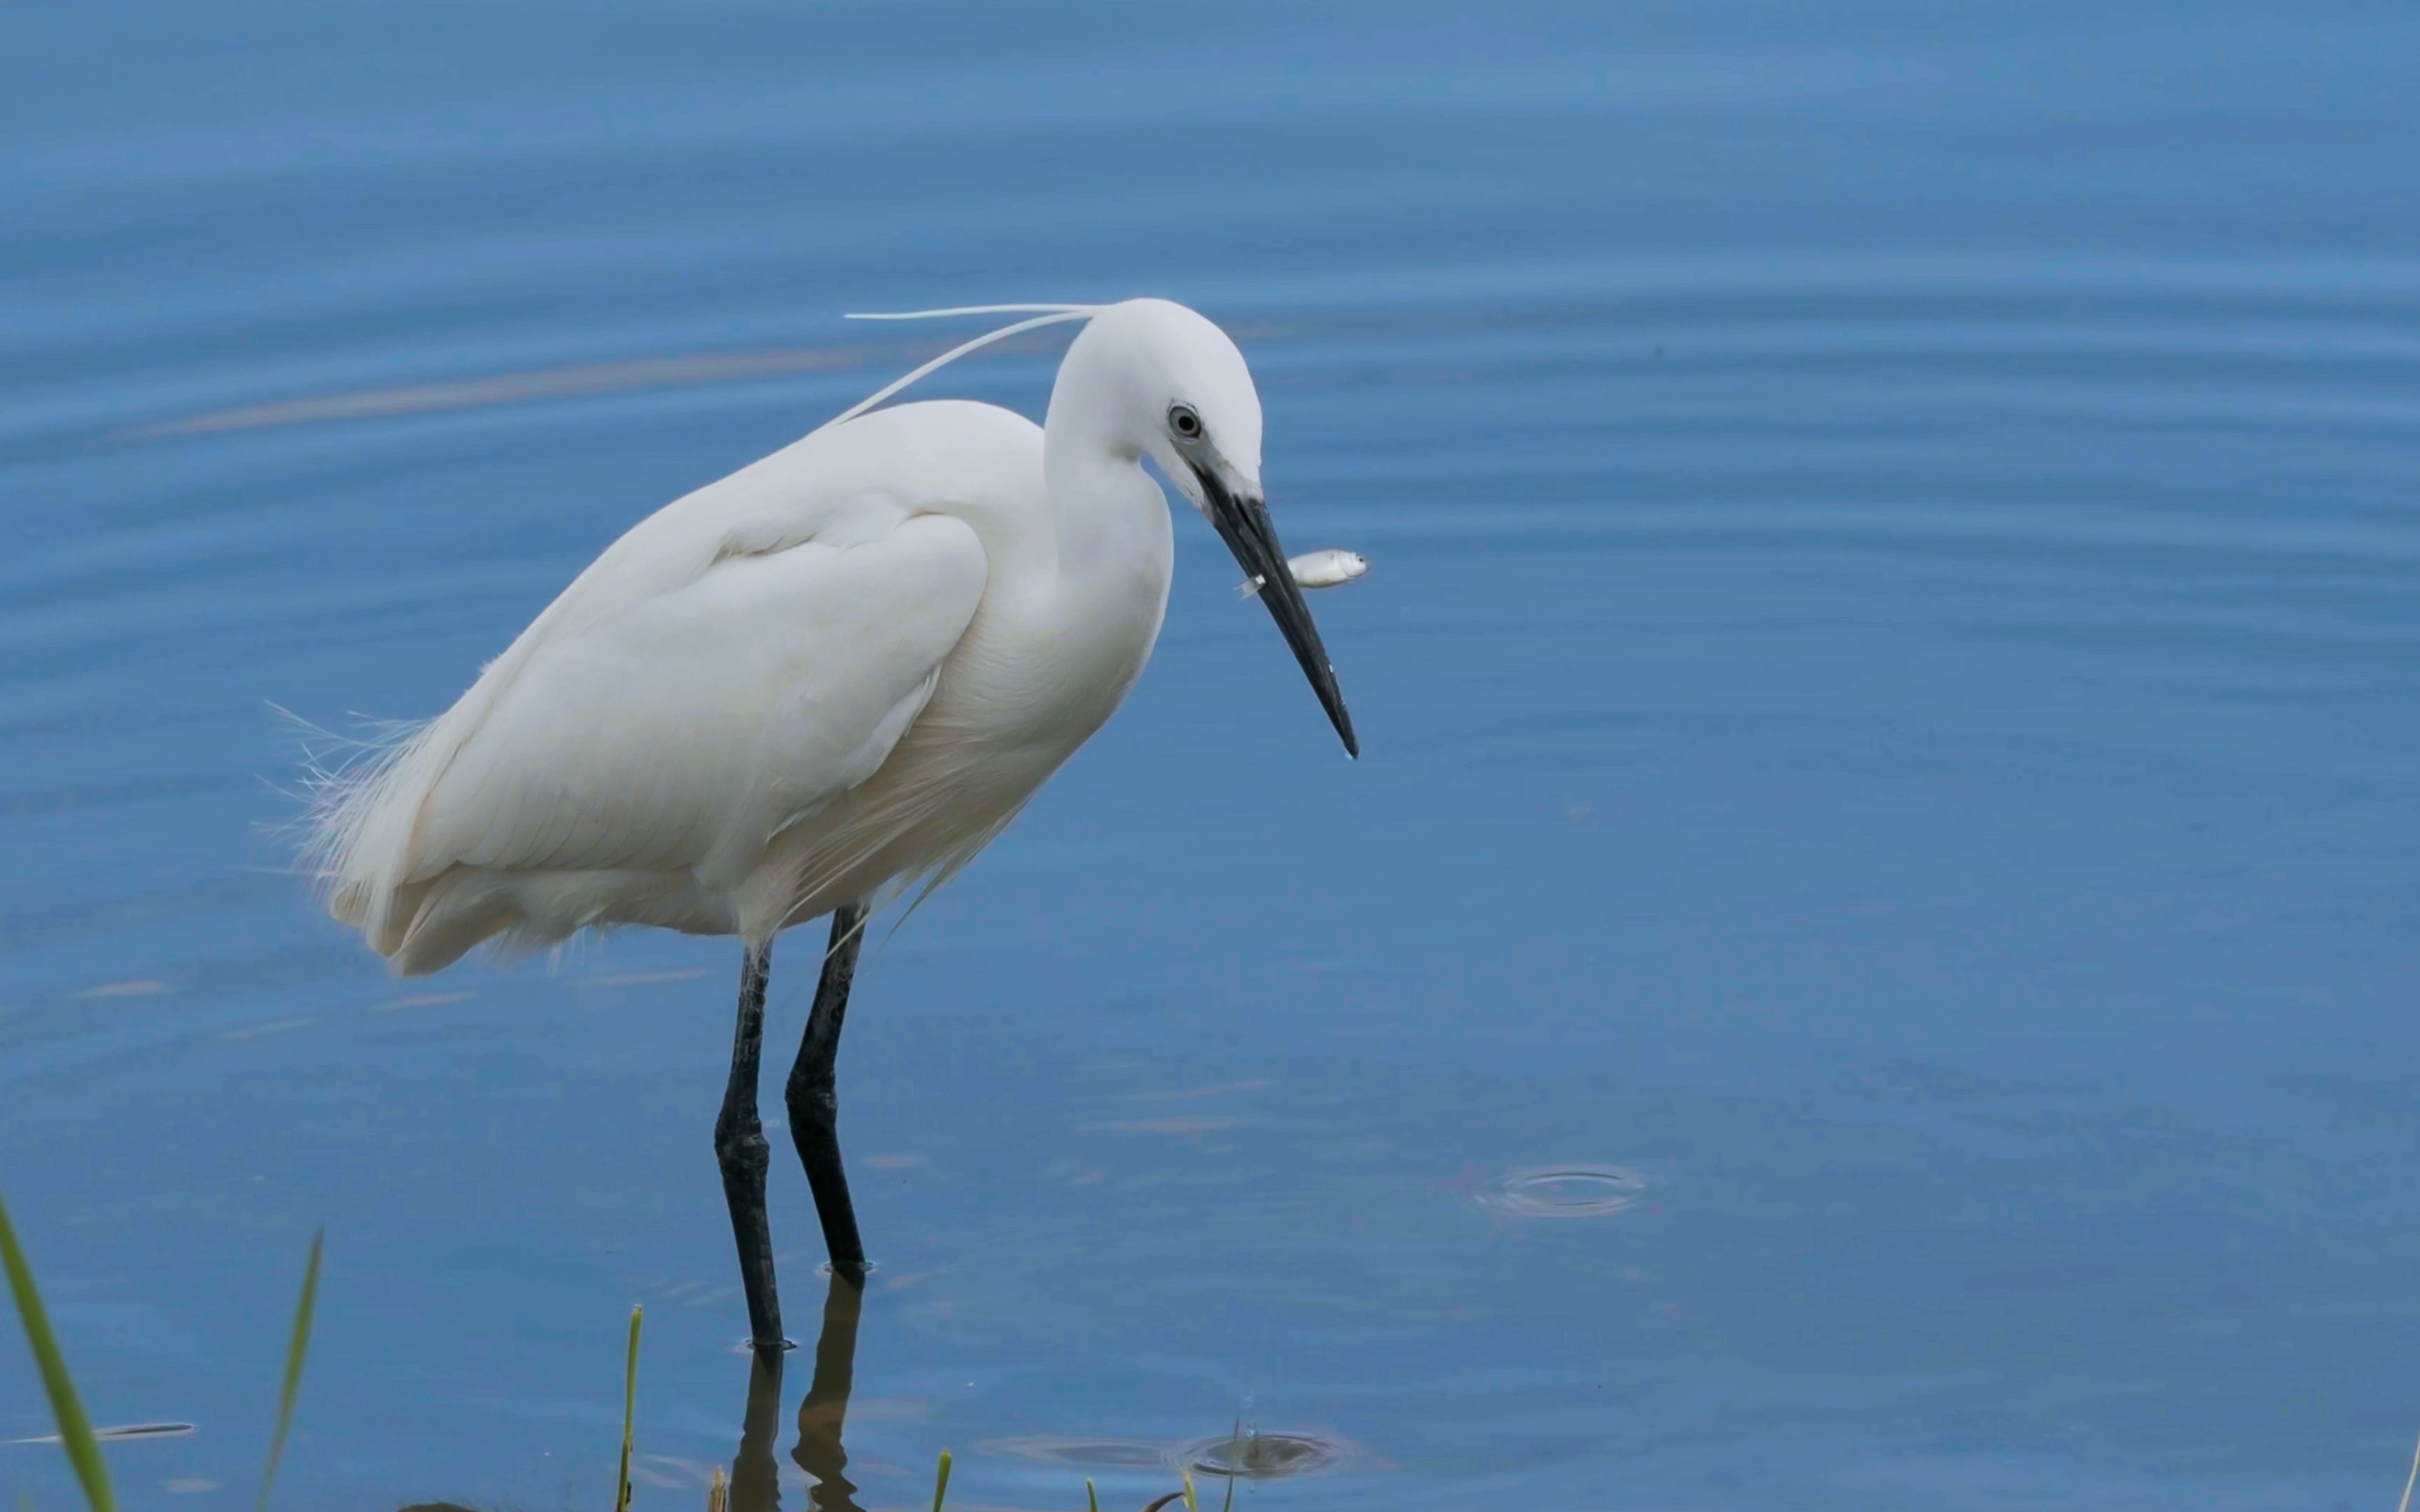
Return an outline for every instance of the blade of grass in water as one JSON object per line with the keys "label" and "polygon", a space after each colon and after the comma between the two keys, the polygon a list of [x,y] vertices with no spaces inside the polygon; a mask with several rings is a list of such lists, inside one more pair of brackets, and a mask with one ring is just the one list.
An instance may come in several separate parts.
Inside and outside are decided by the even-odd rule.
{"label": "blade of grass in water", "polygon": [[[1249,1452],[1243,1439],[1240,1418],[1238,1414],[1231,1438],[1231,1455],[1234,1468],[1238,1470],[1247,1462]],[[1226,1491],[1221,1512],[1232,1512],[1235,1483],[1240,1475],[1232,1473],[1226,1476]]]}
{"label": "blade of grass in water", "polygon": [[45,1313],[29,1267],[8,1220],[5,1203],[0,1203],[0,1263],[4,1263],[16,1307],[52,1406],[65,1449],[93,1512],[116,1512],[116,1504],[100,1448]]}
{"label": "blade of grass in water", "polygon": [[634,1305],[630,1319],[626,1364],[625,1411],[617,1480],[615,1512],[628,1512],[632,1497],[629,1471],[632,1455],[636,1377],[644,1307]]}
{"label": "blade of grass in water", "polygon": [[2412,1468],[2397,1512],[2410,1512],[2415,1483],[2420,1483],[2420,1443],[2415,1443],[2415,1450]]}
{"label": "blade of grass in water", "polygon": [[1086,1483],[1089,1512],[1099,1512],[1099,1505],[1096,1493],[1093,1480],[1087,1476]]}
{"label": "blade of grass in water", "polygon": [[324,1227],[314,1234],[288,1346],[276,1421],[256,1505],[260,1512],[266,1511],[292,1422],[312,1328],[324,1244]]}
{"label": "blade of grass in water", "polygon": [[1188,1468],[1183,1472],[1183,1498],[1189,1512],[1199,1512],[1194,1483]]}
{"label": "blade of grass in water", "polygon": [[940,1453],[938,1466],[936,1493],[933,1504],[933,1512],[941,1512],[952,1466],[952,1457],[949,1450],[945,1448]]}

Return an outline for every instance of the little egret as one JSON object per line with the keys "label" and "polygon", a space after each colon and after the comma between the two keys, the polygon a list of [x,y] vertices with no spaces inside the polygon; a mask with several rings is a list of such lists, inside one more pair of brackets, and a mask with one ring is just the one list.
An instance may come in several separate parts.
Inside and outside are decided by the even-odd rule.
{"label": "little egret", "polygon": [[[784,1101],[835,1274],[859,1280],[866,1268],[836,1137],[835,1056],[867,911],[919,881],[927,894],[970,861],[1121,703],[1154,649],[1171,587],[1173,536],[1166,496],[1141,464],[1151,460],[1221,536],[1268,608],[1349,754],[1358,748],[1333,671],[1263,501],[1261,403],[1241,352],[1214,323],[1180,304],[1147,299],[1096,306],[991,306],[896,316],[1027,315],[921,366],[788,447],[673,502],[632,527],[571,583],[446,712],[317,776],[304,855],[331,911],[402,975],[437,971],[482,942],[544,948],[593,927],[640,924],[739,938],[744,952],[734,1048],[715,1139],[756,1348],[783,1347],[765,1198],[769,1156],[756,1108],[759,1051],[773,936],[789,925],[830,915],[830,944]],[[1061,321],[1082,324],[1061,363],[1043,425],[994,405],[943,400],[876,408],[925,374],[1001,338]]]}

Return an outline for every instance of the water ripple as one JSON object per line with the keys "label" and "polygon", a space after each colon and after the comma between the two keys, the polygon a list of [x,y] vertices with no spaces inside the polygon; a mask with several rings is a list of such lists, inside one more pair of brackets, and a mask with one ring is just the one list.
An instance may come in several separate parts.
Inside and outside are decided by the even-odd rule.
{"label": "water ripple", "polygon": [[1249,1430],[1241,1433],[1196,1442],[1178,1450],[1175,1461],[1179,1468],[1199,1473],[1254,1480],[1284,1478],[1325,1472],[1349,1462],[1353,1452],[1345,1441],[1318,1435]]}
{"label": "water ripple", "polygon": [[1496,1190],[1481,1193],[1476,1200],[1489,1211],[1524,1219],[1561,1219],[1604,1217],[1630,1211],[1642,1201],[1648,1183],[1639,1173],[1624,1167],[1575,1165],[1518,1168],[1503,1175]]}

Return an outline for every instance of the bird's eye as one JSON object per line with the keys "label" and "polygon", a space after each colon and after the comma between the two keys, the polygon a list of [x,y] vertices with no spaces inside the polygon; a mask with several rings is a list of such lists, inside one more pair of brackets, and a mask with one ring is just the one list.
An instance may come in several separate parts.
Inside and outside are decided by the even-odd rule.
{"label": "bird's eye", "polygon": [[1170,408],[1168,417],[1171,429],[1179,439],[1187,440],[1199,439],[1202,433],[1202,424],[1197,412],[1189,406],[1178,402]]}

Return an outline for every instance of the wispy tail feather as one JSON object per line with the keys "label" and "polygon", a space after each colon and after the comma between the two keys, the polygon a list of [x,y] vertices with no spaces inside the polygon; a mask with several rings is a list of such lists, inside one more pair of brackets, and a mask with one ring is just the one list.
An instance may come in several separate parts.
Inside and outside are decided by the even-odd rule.
{"label": "wispy tail feather", "polygon": [[297,860],[333,918],[359,931],[374,950],[392,956],[410,920],[397,918],[396,903],[407,878],[411,832],[429,777],[424,771],[440,721],[364,721],[362,734],[343,735],[278,709],[301,747],[302,811],[293,825]]}

